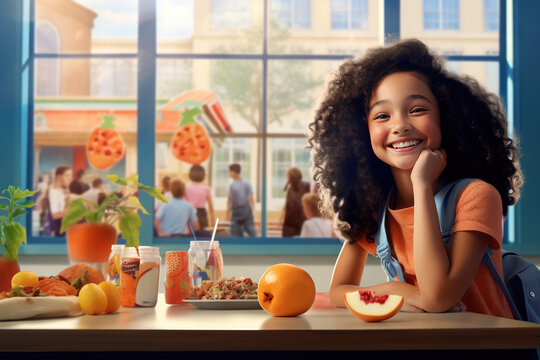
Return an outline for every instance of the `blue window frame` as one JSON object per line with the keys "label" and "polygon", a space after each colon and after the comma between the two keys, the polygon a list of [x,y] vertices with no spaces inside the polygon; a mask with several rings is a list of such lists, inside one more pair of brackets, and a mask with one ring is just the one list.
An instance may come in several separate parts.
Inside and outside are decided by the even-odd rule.
{"label": "blue window frame", "polygon": [[366,30],[368,27],[368,0],[331,0],[331,29],[355,29]]}
{"label": "blue window frame", "polygon": [[[81,58],[108,58],[111,54],[34,54],[33,22],[27,20],[32,18],[34,1],[25,1],[31,10],[22,10],[13,3],[2,5],[3,9],[14,11],[14,16],[29,27],[22,37],[22,44],[14,45],[11,39],[1,40],[9,49],[24,48],[16,62],[2,59],[2,65],[12,65],[20,60],[20,89],[8,93],[2,104],[18,103],[21,107],[6,107],[7,113],[14,118],[21,118],[21,122],[2,122],[3,134],[21,134],[19,139],[4,139],[10,149],[14,148],[14,160],[4,159],[2,164],[7,168],[14,169],[13,174],[3,174],[2,180],[28,187],[32,187],[33,167],[27,165],[33,163],[32,147],[33,143],[33,126],[39,122],[39,116],[33,118],[33,73],[37,62],[43,59]],[[154,174],[154,154],[155,132],[154,128],[156,61],[162,56],[156,53],[155,18],[156,18],[154,1],[139,0],[139,11],[144,14],[145,21],[139,24],[139,55],[128,54],[121,56],[127,58],[138,58],[138,105],[139,111],[138,130],[138,167],[142,182],[152,183]],[[274,238],[269,240],[263,237],[259,239],[229,239],[223,245],[231,248],[229,254],[335,254],[340,244],[330,239],[294,239],[294,243],[287,239]],[[455,55],[449,56],[449,61],[489,61],[499,64],[499,79],[507,79],[507,59],[510,67],[514,65],[513,59],[506,54],[506,2],[502,0],[500,19],[500,51],[498,55],[469,56]],[[21,250],[21,254],[58,254],[65,253],[65,240],[61,238],[40,238],[31,235],[31,219],[30,214],[26,220],[28,242]],[[266,73],[269,59],[305,59],[340,60],[350,55],[270,55],[264,47],[261,55],[245,55],[231,54],[231,58],[256,58],[263,62],[264,83],[266,87]],[[532,214],[520,210],[518,202],[517,211],[524,228],[516,227],[516,236],[522,246],[515,249],[531,254],[537,253],[540,249],[529,241],[523,240],[536,224]],[[187,243],[178,245],[178,239],[153,239],[152,217],[142,216],[141,244],[158,244],[163,250],[187,248]],[[399,35],[399,28],[391,24],[399,24],[399,0],[385,0],[385,5],[389,11],[385,11],[385,34],[390,33]],[[509,118],[514,119],[513,103],[523,103],[521,98],[514,99],[511,89],[506,97],[507,81],[499,81],[499,91],[505,103],[509,103]],[[197,54],[185,55],[179,54],[178,58],[223,58],[227,56],[218,54]],[[523,64],[527,66],[526,71],[538,71],[531,67],[539,56],[537,52],[528,50],[530,56]],[[534,191],[530,200],[525,199],[527,209],[535,209]],[[140,200],[146,208],[152,209],[152,199],[148,197]],[[514,4],[521,17],[527,17],[528,13]],[[11,77],[16,76],[11,69],[2,73]],[[538,175],[533,168],[527,175],[534,178]],[[266,90],[263,90],[263,107],[266,107]],[[263,208],[266,188],[263,183]],[[531,164],[530,160],[523,163],[524,167]],[[518,221],[509,217],[509,223]],[[263,169],[267,166],[263,158]],[[515,82],[518,74],[513,74]],[[520,124],[514,124],[518,130]],[[524,116],[523,124],[528,119]],[[530,35],[527,39],[538,35]],[[263,137],[263,145],[267,139]],[[513,36],[509,30],[509,36]]]}
{"label": "blue window frame", "polygon": [[278,27],[282,28],[305,29],[311,29],[311,0],[272,0],[272,17]]}
{"label": "blue window frame", "polygon": [[499,18],[500,8],[499,10],[500,0],[484,0],[484,29],[487,31],[495,31],[499,30]]}
{"label": "blue window frame", "polygon": [[423,24],[425,30],[459,30],[460,24],[459,9],[460,11],[459,0],[423,0]]}

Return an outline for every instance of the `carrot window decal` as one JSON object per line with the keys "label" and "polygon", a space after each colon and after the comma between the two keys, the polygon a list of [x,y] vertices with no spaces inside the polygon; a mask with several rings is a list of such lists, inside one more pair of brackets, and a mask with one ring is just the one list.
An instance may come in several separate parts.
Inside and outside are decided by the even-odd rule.
{"label": "carrot window decal", "polygon": [[125,154],[126,146],[124,141],[119,132],[115,129],[114,120],[117,118],[113,115],[102,115],[103,120],[104,120],[101,126],[93,130],[88,141],[86,150],[89,163],[96,169],[106,169],[111,167],[123,158]]}
{"label": "carrot window decal", "polygon": [[171,146],[173,154],[179,160],[192,164],[199,164],[207,160],[210,154],[211,150],[210,138],[205,128],[195,120],[195,117],[202,113],[201,109],[197,107],[182,112],[182,119],[179,125],[180,126],[173,137]]}

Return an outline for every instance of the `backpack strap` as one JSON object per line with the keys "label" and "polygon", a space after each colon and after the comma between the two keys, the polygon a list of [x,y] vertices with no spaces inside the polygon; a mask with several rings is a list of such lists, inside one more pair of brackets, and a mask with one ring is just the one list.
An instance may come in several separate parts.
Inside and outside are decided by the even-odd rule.
{"label": "backpack strap", "polygon": [[[456,180],[448,184],[435,195],[434,198],[436,205],[442,237],[446,247],[451,237],[451,233],[454,222],[455,214],[455,209],[458,195],[463,188],[475,179],[466,178]],[[392,256],[390,247],[387,236],[385,224],[386,222],[386,211],[388,207],[388,202],[390,197],[389,193],[384,207],[380,216],[379,230],[375,236],[376,248],[376,256],[380,258],[382,266],[387,276],[389,281],[395,281],[397,277],[400,281],[405,282],[401,266],[397,260]]]}
{"label": "backpack strap", "polygon": [[[491,273],[493,278],[495,279],[504,295],[507,301],[515,319],[522,320],[521,314],[519,312],[508,289],[500,275],[496,269],[491,259],[491,255],[492,253],[489,247],[484,254],[482,259],[482,263],[486,264]],[[506,252],[505,250],[501,250],[503,257]]]}
{"label": "backpack strap", "polygon": [[392,255],[386,232],[385,222],[386,224],[386,212],[391,192],[390,191],[381,214],[380,217],[379,230],[375,236],[376,250],[376,256],[380,258],[381,264],[386,274],[389,281],[395,281],[397,277],[400,281],[405,282],[401,266],[397,260]]}

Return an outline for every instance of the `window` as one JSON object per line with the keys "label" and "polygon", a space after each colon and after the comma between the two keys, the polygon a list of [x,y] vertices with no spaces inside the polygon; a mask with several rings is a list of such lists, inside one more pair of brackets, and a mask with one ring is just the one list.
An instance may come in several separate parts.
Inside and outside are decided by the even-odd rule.
{"label": "window", "polygon": [[211,21],[213,29],[242,29],[249,28],[251,23],[251,0],[212,0],[211,5]]}
{"label": "window", "polygon": [[423,22],[425,30],[458,30],[460,26],[459,0],[423,0]]}
{"label": "window", "polygon": [[498,0],[484,0],[484,27],[486,31],[499,31],[499,15],[500,11],[499,9],[500,1]]}
{"label": "window", "polygon": [[[122,176],[135,173],[150,177],[156,187],[165,176],[177,176],[187,183],[190,164],[178,160],[171,152],[171,139],[179,127],[182,111],[192,106],[211,105],[213,100],[182,99],[185,93],[195,90],[214,94],[232,131],[221,133],[200,114],[194,118],[208,132],[213,149],[211,155],[201,163],[207,173],[204,183],[210,186],[217,218],[225,219],[227,193],[230,182],[228,167],[231,163],[240,163],[243,177],[251,183],[254,191],[257,235],[264,244],[283,244],[278,219],[284,203],[287,170],[293,166],[301,170],[303,180],[311,182],[309,153],[305,149],[305,131],[311,115],[311,108],[321,91],[328,73],[344,58],[357,55],[359,50],[378,45],[382,39],[376,19],[381,16],[377,7],[368,12],[368,1],[289,1],[141,0],[149,11],[142,16],[130,1],[112,4],[80,0],[79,8],[96,26],[85,30],[85,37],[69,50],[51,46],[37,47],[37,43],[48,44],[55,34],[45,27],[42,34],[36,33],[35,63],[36,83],[46,72],[39,67],[40,61],[53,60],[58,64],[57,93],[51,98],[36,92],[34,100],[34,177],[47,174],[60,163],[70,163],[74,170],[85,169],[85,180],[115,172]],[[470,48],[460,37],[466,30],[459,27],[459,2],[447,1],[402,2],[400,14],[411,21],[401,21],[401,37],[417,36],[421,38],[424,26],[408,13],[419,14],[424,9],[436,9],[439,29],[448,29],[454,13],[457,32],[439,37],[429,34],[426,42],[448,56],[450,69],[474,76],[491,88],[498,84],[499,56],[495,51],[500,40],[496,37],[472,39]],[[126,145],[126,157],[107,170],[94,169],[85,158],[85,145],[90,131],[102,122],[104,115],[113,116]],[[137,34],[120,28],[112,37],[113,30],[105,31],[107,10],[115,10],[119,15],[112,18],[125,19],[125,27],[132,30],[133,19],[156,19],[155,39],[158,51],[152,51],[152,42],[147,39],[139,41]],[[144,218],[141,238],[151,244],[184,244],[185,240],[154,238],[152,221]],[[34,239],[29,241],[45,241],[38,220]],[[328,21],[311,24],[310,18],[326,15]],[[37,0],[36,15],[40,21],[54,22],[43,17]],[[73,34],[57,30],[56,40]],[[243,246],[252,240],[230,239]],[[150,53],[150,57],[139,56],[137,48]],[[326,239],[331,246],[338,246],[336,239]],[[151,149],[155,152],[153,156],[143,157]],[[59,9],[59,17],[70,17]],[[143,117],[139,107],[148,109]],[[305,29],[310,31],[295,32],[290,29]],[[482,51],[479,56],[469,50]],[[269,31],[263,32],[265,22]]]}
{"label": "window", "polygon": [[357,29],[366,30],[368,27],[368,0],[331,0],[331,25],[332,29]]}
{"label": "window", "polygon": [[303,29],[309,29],[311,26],[311,0],[272,0],[272,16],[278,27],[284,28]]}

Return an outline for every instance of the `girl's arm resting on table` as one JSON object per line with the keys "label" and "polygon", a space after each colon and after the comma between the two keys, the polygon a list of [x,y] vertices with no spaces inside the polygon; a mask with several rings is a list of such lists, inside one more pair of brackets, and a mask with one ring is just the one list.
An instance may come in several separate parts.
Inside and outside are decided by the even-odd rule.
{"label": "girl's arm resting on table", "polygon": [[329,297],[332,304],[339,307],[345,307],[344,296],[345,293],[359,289],[359,286],[368,255],[368,252],[356,243],[352,244],[346,241],[343,245],[335,265],[329,290]]}
{"label": "girl's arm resting on table", "polygon": [[[345,293],[361,289],[360,284],[364,268],[367,260],[368,252],[357,244],[349,244],[348,242],[343,245],[334,269],[329,291],[330,302],[337,307],[345,307],[344,296]],[[421,305],[418,288],[412,285],[402,282],[388,282],[373,286],[367,287],[377,294],[381,294],[388,293],[403,296],[405,301],[402,311],[419,312],[423,311]]]}

